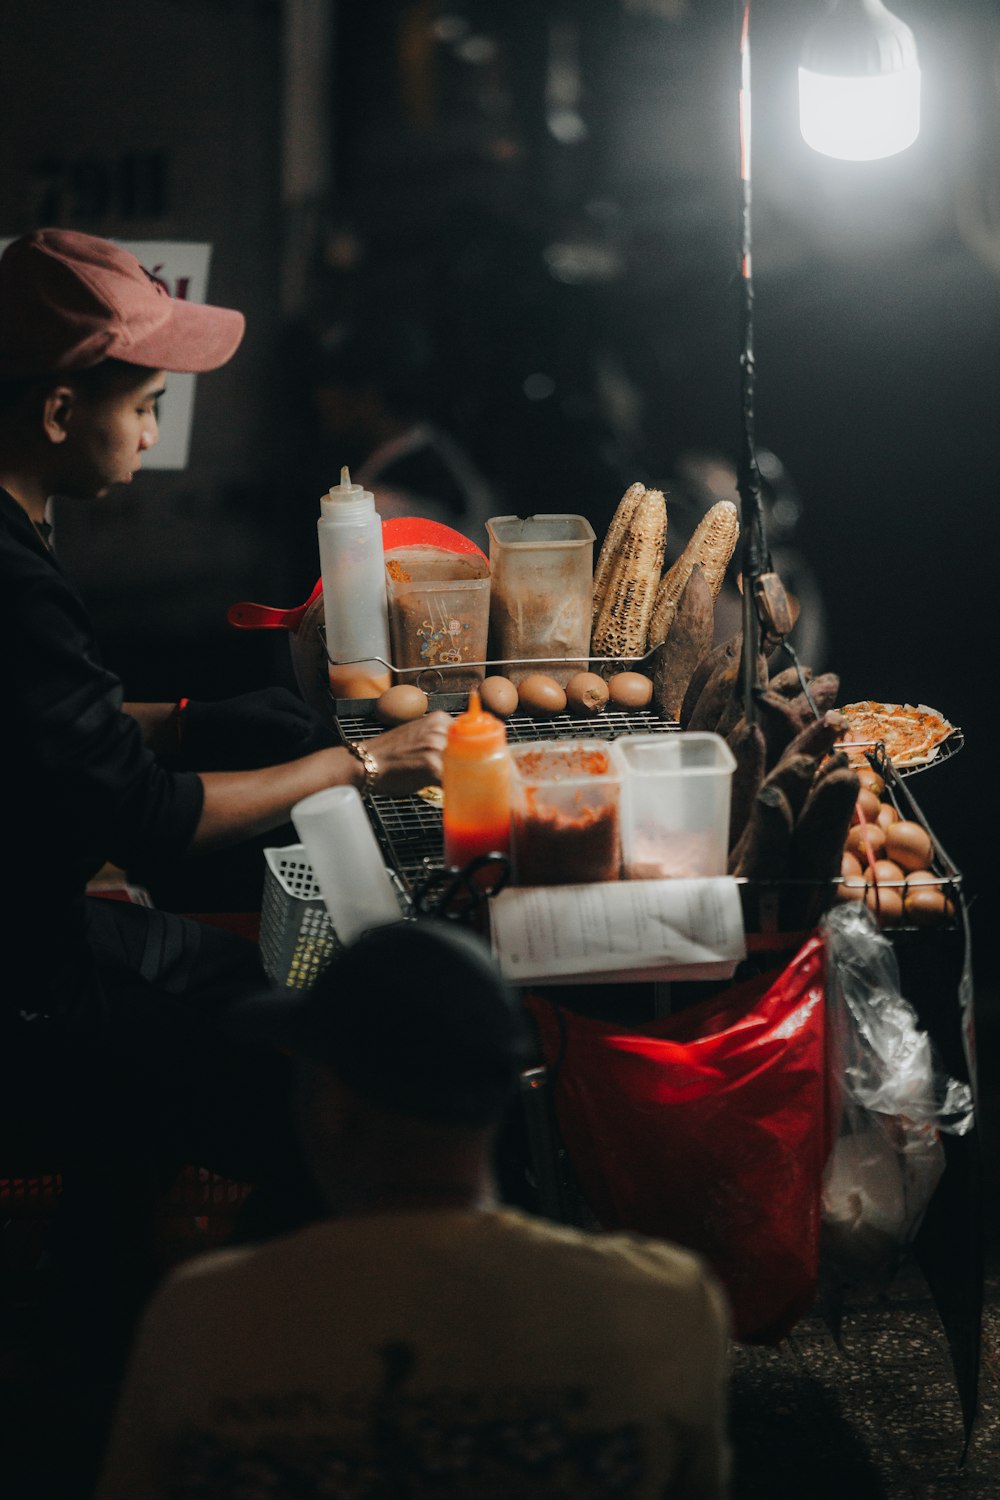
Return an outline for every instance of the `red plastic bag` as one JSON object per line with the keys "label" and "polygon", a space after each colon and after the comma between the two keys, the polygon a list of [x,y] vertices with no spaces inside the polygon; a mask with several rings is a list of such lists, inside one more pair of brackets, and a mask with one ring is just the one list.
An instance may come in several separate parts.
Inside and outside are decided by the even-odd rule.
{"label": "red plastic bag", "polygon": [[673,1241],[703,1254],[728,1292],[738,1340],[777,1343],[813,1303],[818,1279],[821,1177],[832,1139],[825,1064],[824,947],[814,936],[783,971],[739,984],[706,1001],[634,1032],[573,1014],[538,996],[528,996],[553,1082],[556,1116],[567,1154],[589,1206],[604,1227],[632,1230]]}

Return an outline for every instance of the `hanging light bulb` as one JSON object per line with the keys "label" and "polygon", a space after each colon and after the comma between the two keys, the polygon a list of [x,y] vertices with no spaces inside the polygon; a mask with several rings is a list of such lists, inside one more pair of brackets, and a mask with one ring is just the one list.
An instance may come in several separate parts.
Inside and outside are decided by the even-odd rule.
{"label": "hanging light bulb", "polygon": [[799,71],[800,123],[803,137],[810,146],[823,154],[847,160],[873,160],[899,153],[913,143],[919,131],[920,72],[913,32],[878,0],[829,0],[827,14],[811,29],[804,44]]}

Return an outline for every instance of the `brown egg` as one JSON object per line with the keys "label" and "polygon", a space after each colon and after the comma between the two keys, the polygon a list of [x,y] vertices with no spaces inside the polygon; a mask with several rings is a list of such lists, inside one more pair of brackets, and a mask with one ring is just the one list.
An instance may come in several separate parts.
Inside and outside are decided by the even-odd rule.
{"label": "brown egg", "polygon": [[611,676],[608,681],[609,698],[612,703],[621,708],[640,709],[648,705],[652,697],[652,681],[641,673],[631,672],[620,672]]}
{"label": "brown egg", "polygon": [[886,844],[885,832],[876,823],[854,824],[850,829],[846,841],[846,849],[858,858],[864,870],[867,865],[868,859],[866,850],[870,847],[873,857],[880,858],[885,850]]}
{"label": "brown egg", "polygon": [[865,766],[858,769],[858,775],[860,786],[874,792],[876,796],[881,797],[885,789],[885,781],[879,774],[869,767]]}
{"label": "brown egg", "polygon": [[876,821],[881,828],[886,829],[891,824],[899,821],[899,815],[891,803],[880,803]]}
{"label": "brown egg", "polygon": [[861,877],[863,873],[861,864],[856,855],[845,850],[842,856],[841,865],[841,873],[845,878],[850,877]]}
{"label": "brown egg", "polygon": [[876,883],[880,885],[898,885],[901,893],[905,877],[903,871],[894,861],[884,858],[879,858],[864,873],[865,883]]}
{"label": "brown egg", "polygon": [[532,673],[523,678],[518,686],[519,709],[523,712],[538,717],[548,717],[553,716],[565,710],[567,701],[566,694],[562,687],[550,676],[540,673]]}
{"label": "brown egg", "polygon": [[899,922],[903,913],[903,900],[899,891],[889,888],[869,885],[864,898],[865,903],[875,916],[880,925],[893,925]]}
{"label": "brown egg", "polygon": [[566,697],[570,712],[580,715],[599,713],[609,700],[609,688],[605,680],[595,673],[581,672],[571,677],[566,686]]}
{"label": "brown egg", "polygon": [[927,884],[919,884],[908,889],[904,901],[904,910],[907,921],[919,926],[931,926],[943,922],[953,914],[954,909],[941,888]]}
{"label": "brown egg", "polygon": [[933,857],[933,846],[927,831],[918,823],[907,820],[899,820],[885,829],[885,841],[886,855],[897,863],[905,870],[909,871],[928,867]]}
{"label": "brown egg", "polygon": [[865,899],[867,888],[864,878],[851,874],[838,885],[836,893],[838,901],[860,901]]}
{"label": "brown egg", "polygon": [[412,684],[398,684],[388,689],[380,695],[375,704],[375,715],[379,722],[387,726],[396,726],[422,717],[428,709],[428,697],[424,691]]}
{"label": "brown egg", "polygon": [[863,788],[859,791],[851,823],[872,822],[877,820],[881,805],[879,799],[873,791],[867,788]]}
{"label": "brown egg", "polygon": [[500,718],[507,718],[518,709],[518,689],[511,680],[501,675],[492,675],[484,678],[480,685],[479,694],[482,708]]}
{"label": "brown egg", "polygon": [[[911,894],[916,895],[927,890],[941,898],[941,915],[949,919],[954,916],[954,903],[951,897],[952,888],[946,883],[942,883],[941,878],[928,868],[906,873],[906,889],[904,893],[904,911],[907,911],[907,903]],[[918,897],[916,907],[924,904]],[[919,917],[914,919],[919,922]]]}

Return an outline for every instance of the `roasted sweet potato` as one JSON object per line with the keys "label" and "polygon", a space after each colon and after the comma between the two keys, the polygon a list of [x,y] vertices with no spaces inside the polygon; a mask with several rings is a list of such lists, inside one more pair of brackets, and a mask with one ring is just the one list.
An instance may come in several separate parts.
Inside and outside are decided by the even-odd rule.
{"label": "roasted sweet potato", "polygon": [[681,707],[679,719],[682,728],[687,729],[692,714],[699,697],[712,674],[719,668],[724,668],[739,662],[742,643],[742,632],[740,631],[726,641],[721,643],[705,653],[697,664],[687,687]]}
{"label": "roasted sweet potato", "polygon": [[832,752],[838,736],[846,726],[847,718],[836,710],[828,710],[818,719],[811,719],[788,744],[782,757],[800,754],[808,755],[814,757],[817,763]]}
{"label": "roasted sweet potato", "polygon": [[691,572],[678,601],[675,615],[654,673],[654,700],[664,718],[678,720],[687,687],[697,664],[703,658],[711,643],[714,613],[714,599],[701,567],[696,565]]}
{"label": "roasted sweet potato", "polygon": [[812,926],[832,899],[834,888],[832,883],[839,875],[843,850],[860,785],[856,771],[845,765],[835,765],[817,778],[794,830],[790,853],[790,874],[793,879],[816,883],[789,892],[783,918],[788,926]]}
{"label": "roasted sweet potato", "polygon": [[[736,680],[715,726],[715,731],[726,738],[744,715],[745,709],[741,661],[739,665]],[[757,661],[756,684],[760,689],[767,684],[767,671],[766,658],[759,652]]]}
{"label": "roasted sweet potato", "polygon": [[[793,665],[783,669],[770,677],[767,686],[770,691],[775,692],[787,697],[796,697],[801,691],[801,683],[799,672]],[[807,666],[801,666],[802,679],[808,684],[813,675],[813,669]]]}
{"label": "roasted sweet potato", "polygon": [[748,724],[745,718],[739,721],[727,740],[736,762],[731,784],[730,817],[728,846],[731,851],[740,838],[748,820],[751,808],[764,776],[765,752],[764,736],[756,723]]}
{"label": "roasted sweet potato", "polygon": [[739,662],[723,662],[719,663],[708,679],[696,703],[686,727],[692,731],[714,731],[723,710],[739,674]]}
{"label": "roasted sweet potato", "polygon": [[794,819],[787,798],[781,787],[762,785],[754,799],[746,826],[730,855],[729,868],[732,874],[758,880],[779,880],[787,874]]}

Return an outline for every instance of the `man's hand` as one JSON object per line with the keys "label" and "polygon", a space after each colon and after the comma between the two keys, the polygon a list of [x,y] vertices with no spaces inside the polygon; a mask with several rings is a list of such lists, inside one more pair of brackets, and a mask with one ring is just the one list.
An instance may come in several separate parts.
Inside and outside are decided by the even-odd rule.
{"label": "man's hand", "polygon": [[365,741],[365,747],[374,757],[378,770],[373,790],[379,795],[393,797],[407,796],[428,785],[441,783],[442,761],[451,716],[442,710],[436,710],[419,719],[393,729],[381,735]]}

